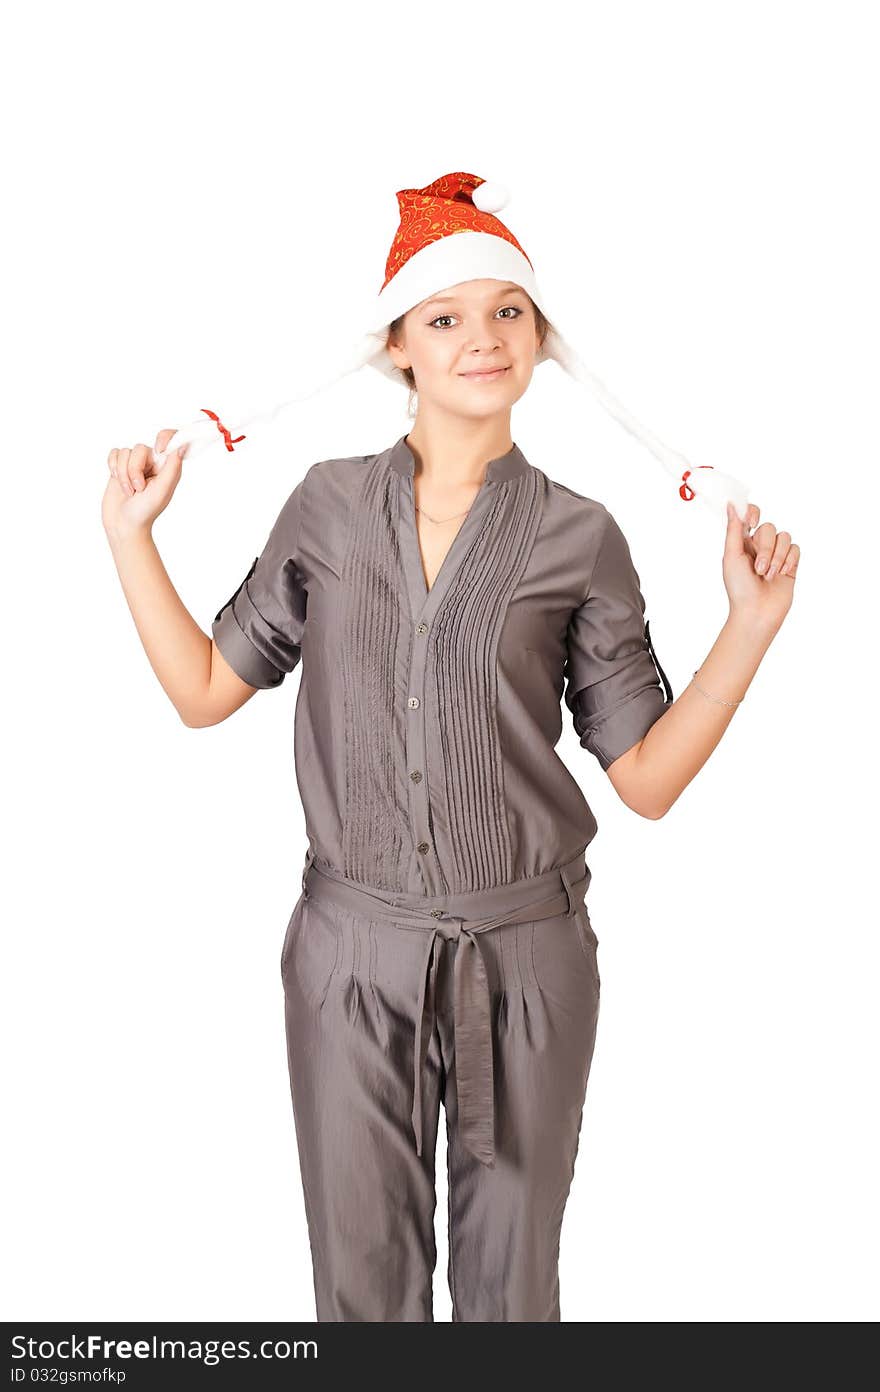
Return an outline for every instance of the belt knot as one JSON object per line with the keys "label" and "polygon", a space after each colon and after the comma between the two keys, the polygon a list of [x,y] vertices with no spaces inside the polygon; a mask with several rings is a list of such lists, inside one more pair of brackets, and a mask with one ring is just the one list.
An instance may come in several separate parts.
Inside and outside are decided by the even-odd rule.
{"label": "belt knot", "polygon": [[457,942],[460,938],[465,929],[463,920],[449,919],[444,919],[438,922],[436,930],[437,935],[445,941]]}

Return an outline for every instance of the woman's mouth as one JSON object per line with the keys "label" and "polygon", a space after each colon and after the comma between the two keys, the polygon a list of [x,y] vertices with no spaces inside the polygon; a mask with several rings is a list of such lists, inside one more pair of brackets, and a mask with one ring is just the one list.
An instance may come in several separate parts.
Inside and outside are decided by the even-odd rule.
{"label": "woman's mouth", "polygon": [[500,379],[510,368],[505,367],[489,371],[476,371],[459,374],[467,379],[479,382],[486,382]]}

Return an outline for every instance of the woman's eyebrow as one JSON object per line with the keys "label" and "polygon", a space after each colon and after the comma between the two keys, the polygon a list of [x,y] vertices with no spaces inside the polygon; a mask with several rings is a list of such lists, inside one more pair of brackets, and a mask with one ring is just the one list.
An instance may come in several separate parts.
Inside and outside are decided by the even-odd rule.
{"label": "woman's eyebrow", "polygon": [[[440,295],[432,297],[423,303],[422,308],[426,308],[430,305],[435,303],[456,302],[457,297],[450,295]],[[499,290],[496,295],[488,298],[508,296],[514,293],[518,293],[525,294],[521,287],[510,285]]]}

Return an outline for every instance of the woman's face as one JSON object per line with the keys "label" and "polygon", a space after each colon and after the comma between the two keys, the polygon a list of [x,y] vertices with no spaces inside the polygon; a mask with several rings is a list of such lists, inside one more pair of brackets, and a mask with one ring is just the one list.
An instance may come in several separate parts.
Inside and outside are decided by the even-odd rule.
{"label": "woman's face", "polygon": [[529,295],[518,286],[493,279],[469,280],[439,292],[412,308],[405,316],[398,341],[387,346],[397,368],[412,368],[421,404],[429,402],[451,413],[480,419],[509,409],[523,395],[531,379],[539,346],[534,310]]}

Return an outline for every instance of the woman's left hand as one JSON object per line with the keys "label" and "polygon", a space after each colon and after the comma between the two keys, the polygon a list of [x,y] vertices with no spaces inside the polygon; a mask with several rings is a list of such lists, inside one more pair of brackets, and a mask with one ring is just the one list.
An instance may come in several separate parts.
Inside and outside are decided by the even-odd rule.
{"label": "woman's left hand", "polygon": [[778,531],[769,521],[757,526],[761,510],[753,503],[748,504],[745,521],[741,521],[734,507],[728,501],[727,508],[728,521],[723,561],[723,576],[731,608],[748,614],[775,631],[781,626],[792,604],[795,579],[800,556],[800,546],[792,543],[790,532]]}

